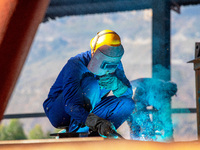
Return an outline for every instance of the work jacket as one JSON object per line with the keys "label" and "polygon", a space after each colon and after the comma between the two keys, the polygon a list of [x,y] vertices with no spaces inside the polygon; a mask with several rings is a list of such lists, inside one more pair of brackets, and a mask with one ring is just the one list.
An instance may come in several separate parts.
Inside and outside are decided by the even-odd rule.
{"label": "work jacket", "polygon": [[[82,79],[87,75],[87,74],[92,75],[98,79],[98,77],[93,74],[87,68],[87,66],[91,58],[91,51],[87,51],[70,58],[61,71],[58,76],[55,82],[51,88],[49,93],[48,96],[47,100],[54,100],[58,97],[60,93],[62,93],[65,104],[65,106],[69,108],[70,109],[65,109],[66,113],[68,114],[74,119],[78,122],[82,124],[85,124],[86,119],[89,113],[83,106],[84,104],[83,96],[83,92],[80,84]],[[126,77],[121,63],[120,64],[116,70],[115,73],[118,79],[119,79],[130,88],[122,95],[125,96],[132,97],[132,89],[130,83]],[[109,90],[103,89],[101,89],[101,97],[105,96],[105,94],[109,92]]]}

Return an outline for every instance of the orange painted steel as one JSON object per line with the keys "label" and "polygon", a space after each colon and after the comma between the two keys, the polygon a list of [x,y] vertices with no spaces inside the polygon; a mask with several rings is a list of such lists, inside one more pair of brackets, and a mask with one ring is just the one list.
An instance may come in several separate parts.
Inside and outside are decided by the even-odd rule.
{"label": "orange painted steel", "polygon": [[31,45],[38,27],[42,20],[44,16],[50,0],[0,0],[0,121],[1,121],[8,102],[10,97],[12,93],[20,73],[29,51]]}
{"label": "orange painted steel", "polygon": [[151,142],[143,141],[123,140],[112,140],[108,139],[104,140],[100,139],[98,141],[95,137],[93,141],[92,138],[76,138],[71,138],[71,142],[70,139],[63,139],[39,140],[27,140],[17,141],[13,143],[12,142],[5,144],[7,143],[1,144],[1,141],[0,143],[0,149],[3,150],[19,150],[23,149],[30,150],[79,150],[191,150],[199,150],[200,148],[200,141],[186,142],[179,142],[167,143]]}

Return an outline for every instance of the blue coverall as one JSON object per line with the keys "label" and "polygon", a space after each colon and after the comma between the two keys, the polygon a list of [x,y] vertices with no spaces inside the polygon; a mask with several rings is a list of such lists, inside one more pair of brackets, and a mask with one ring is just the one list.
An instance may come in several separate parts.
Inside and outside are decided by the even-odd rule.
{"label": "blue coverall", "polygon": [[115,128],[118,128],[130,115],[132,113],[135,106],[134,102],[132,99],[132,88],[129,82],[124,73],[123,68],[121,62],[117,69],[116,68],[115,74],[123,83],[129,87],[127,91],[120,97],[112,96],[106,96],[110,91],[100,87],[98,81],[98,76],[95,75],[87,69],[87,65],[91,59],[91,51],[87,51],[70,58],[59,74],[55,82],[51,88],[47,98],[44,102],[43,105],[45,112],[51,123],[55,127],[65,126],[69,126],[69,132],[80,132],[81,128],[85,127],[85,122],[89,113],[93,113],[100,117],[110,121],[114,124]]}

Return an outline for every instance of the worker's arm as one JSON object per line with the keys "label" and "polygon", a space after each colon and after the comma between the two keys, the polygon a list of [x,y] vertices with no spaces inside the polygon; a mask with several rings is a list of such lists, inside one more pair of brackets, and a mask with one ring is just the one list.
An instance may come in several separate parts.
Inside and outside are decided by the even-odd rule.
{"label": "worker's arm", "polygon": [[132,87],[129,80],[127,78],[124,71],[122,63],[120,61],[120,63],[118,67],[115,72],[115,74],[119,80],[121,80],[123,84],[127,86],[128,87],[125,93],[124,93],[120,96],[125,96],[131,98],[132,98],[133,93],[132,88]]}
{"label": "worker's arm", "polygon": [[129,81],[126,77],[121,63],[120,63],[118,67],[114,73],[106,75],[100,77],[99,83],[103,88],[112,90],[114,95],[117,97],[125,96],[129,98],[131,98],[133,93],[132,90],[132,88]]}

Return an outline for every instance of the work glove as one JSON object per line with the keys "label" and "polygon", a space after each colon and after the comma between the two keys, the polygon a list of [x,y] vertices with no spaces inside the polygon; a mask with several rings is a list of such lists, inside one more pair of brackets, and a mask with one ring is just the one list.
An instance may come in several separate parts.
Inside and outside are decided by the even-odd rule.
{"label": "work glove", "polygon": [[122,81],[118,79],[115,75],[112,74],[109,74],[99,77],[99,84],[101,88],[104,88],[108,90],[112,90],[114,95],[117,97],[120,97],[121,96],[127,91],[128,87],[127,85],[126,87],[126,85],[122,83]]}
{"label": "work glove", "polygon": [[85,124],[87,126],[93,131],[98,131],[98,132],[102,137],[107,138],[115,138],[115,139],[119,137],[115,134],[117,132],[113,124],[109,121],[99,117],[93,113],[90,113],[87,118]]}

